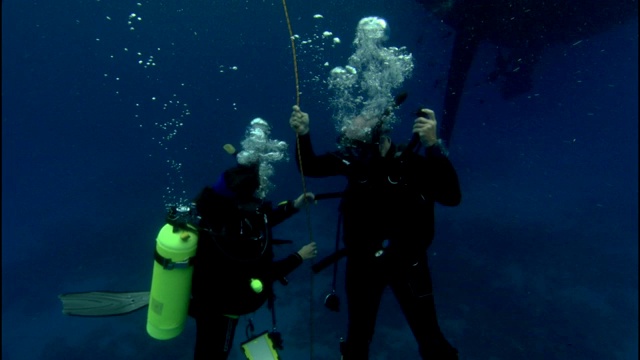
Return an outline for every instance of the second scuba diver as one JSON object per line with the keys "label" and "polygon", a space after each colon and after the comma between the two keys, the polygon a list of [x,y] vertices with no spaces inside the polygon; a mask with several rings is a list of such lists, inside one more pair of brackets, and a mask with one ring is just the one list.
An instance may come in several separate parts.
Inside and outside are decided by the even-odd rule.
{"label": "second scuba diver", "polygon": [[343,129],[342,150],[319,155],[314,153],[309,132],[309,116],[294,105],[289,124],[298,136],[297,144],[305,175],[311,177],[346,176],[348,183],[340,204],[340,214],[343,218],[343,240],[346,251],[346,286],[348,321],[347,337],[343,349],[343,360],[365,360],[369,358],[369,346],[373,336],[378,309],[384,289],[390,286],[418,343],[420,356],[424,359],[439,360],[458,360],[457,351],[445,338],[440,329],[436,314],[427,251],[434,237],[434,205],[456,206],[460,203],[461,195],[457,174],[436,134],[436,120],[433,111],[422,108],[413,125],[414,140],[410,144],[420,142],[425,148],[423,156],[409,147],[403,152],[389,138],[390,129],[385,129],[382,118],[358,117],[353,120],[350,127]]}

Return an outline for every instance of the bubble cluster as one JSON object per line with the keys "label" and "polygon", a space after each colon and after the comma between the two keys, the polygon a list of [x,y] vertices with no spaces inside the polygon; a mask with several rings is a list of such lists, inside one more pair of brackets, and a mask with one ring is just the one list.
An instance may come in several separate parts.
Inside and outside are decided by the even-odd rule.
{"label": "bubble cluster", "polygon": [[284,160],[288,160],[287,150],[288,146],[286,142],[273,139],[270,139],[271,127],[266,121],[260,118],[254,118],[246,130],[244,139],[241,143],[242,149],[237,155],[237,163],[246,165],[255,164],[259,164],[260,186],[257,192],[257,196],[264,199],[269,191],[275,186],[271,183],[270,179],[274,173],[273,163]]}
{"label": "bubble cluster", "polygon": [[[129,26],[131,31],[134,31],[135,29],[134,25],[134,21],[142,21],[142,18],[135,13],[131,13],[129,16],[129,19],[127,23]],[[139,7],[140,6],[142,5],[138,3]]]}
{"label": "bubble cluster", "polygon": [[238,67],[236,66],[228,66],[220,65],[219,67],[219,71],[220,73],[224,73],[225,71],[225,69],[230,70],[237,71],[238,69]]}
{"label": "bubble cluster", "polygon": [[[154,128],[159,131],[156,136],[152,136],[151,139],[156,142],[160,148],[164,153],[166,158],[165,162],[169,168],[166,174],[169,184],[166,188],[163,197],[166,206],[177,205],[182,204],[187,201],[185,190],[179,191],[180,188],[184,189],[184,179],[182,173],[182,163],[174,159],[177,150],[190,150],[185,146],[180,149],[170,143],[178,134],[180,128],[184,126],[187,119],[191,114],[188,104],[179,100],[178,95],[174,93],[167,99],[163,100],[155,96],[150,97],[148,102],[135,104],[137,110],[134,116],[137,118],[147,118],[148,114],[159,114],[158,119],[163,119],[163,121],[153,121]],[[149,153],[149,157],[154,156]]]}
{"label": "bubble cluster", "polygon": [[[191,114],[188,104],[180,99],[178,88],[186,87],[185,83],[174,84],[178,89],[170,89],[171,84],[165,84],[157,71],[162,66],[158,59],[162,57],[162,46],[149,46],[150,42],[140,41],[138,30],[144,27],[143,14],[145,10],[142,3],[134,3],[135,10],[117,16],[110,14],[105,15],[105,21],[111,26],[127,26],[129,37],[118,43],[119,47],[111,50],[110,58],[113,63],[111,73],[122,73],[122,75],[103,74],[106,79],[115,79],[120,86],[116,86],[115,95],[119,97],[127,96],[134,106],[132,117],[138,128],[142,129],[151,140],[156,142],[161,152],[150,151],[147,156],[151,158],[160,156],[167,167],[166,173],[168,186],[164,187],[163,201],[167,207],[188,202],[182,172],[182,163],[176,159],[180,157],[179,152],[188,150],[187,147],[181,146],[174,141],[182,127],[187,123],[187,119]],[[129,94],[123,92],[128,91],[133,87],[127,86],[135,82],[135,89],[146,88],[151,88],[153,92],[137,92]],[[128,69],[132,67],[136,68],[138,73],[134,74]],[[158,86],[157,82],[162,82],[162,87]]]}
{"label": "bubble cluster", "polygon": [[331,49],[335,49],[341,42],[340,38],[334,35],[333,31],[327,30],[324,26],[325,21],[323,15],[316,13],[313,17],[313,25],[314,29],[312,33],[301,36],[296,34],[293,37],[296,42],[296,46],[297,58],[300,71],[301,87],[302,91],[309,91],[314,94],[319,95],[318,98],[323,98],[326,92],[325,75],[330,65],[330,61],[326,60],[332,55],[326,52]]}
{"label": "bubble cluster", "polygon": [[353,134],[358,137],[362,137],[371,131],[371,127],[380,119],[384,122],[384,126],[390,129],[396,120],[392,112],[386,116],[380,117],[393,103],[392,91],[398,88],[412,73],[414,65],[412,55],[408,53],[405,47],[386,47],[382,45],[389,38],[389,26],[384,19],[377,17],[365,17],[358,23],[354,45],[357,50],[348,58],[348,65],[342,67],[338,66],[331,70],[327,83],[332,94],[330,103],[334,111],[333,117],[337,132]]}

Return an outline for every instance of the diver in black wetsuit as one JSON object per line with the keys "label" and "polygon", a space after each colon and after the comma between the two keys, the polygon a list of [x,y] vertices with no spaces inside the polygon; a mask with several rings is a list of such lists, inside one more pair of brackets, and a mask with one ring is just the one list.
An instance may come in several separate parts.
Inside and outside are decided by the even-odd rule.
{"label": "diver in black wetsuit", "polygon": [[298,136],[300,157],[305,175],[311,177],[346,176],[349,181],[340,205],[343,218],[343,237],[347,255],[346,276],[346,287],[348,314],[348,332],[343,354],[345,360],[368,359],[378,308],[384,288],[390,286],[418,343],[422,359],[443,360],[458,359],[457,350],[443,337],[437,321],[427,256],[427,250],[434,236],[434,203],[449,206],[460,204],[461,196],[457,174],[447,155],[446,151],[436,137],[436,122],[434,112],[428,109],[420,110],[424,116],[415,120],[413,131],[425,148],[424,155],[408,151],[401,153],[385,132],[374,127],[367,137],[354,138],[343,150],[320,155],[314,154],[309,133],[309,116],[295,105],[289,123]]}
{"label": "diver in black wetsuit", "polygon": [[[201,216],[199,237],[192,283],[192,299],[189,312],[195,318],[197,330],[194,359],[227,359],[232,344],[239,316],[256,311],[273,295],[272,282],[279,280],[299,266],[304,260],[314,258],[317,253],[315,242],[306,245],[283,260],[274,261],[271,233],[272,228],[296,213],[306,200],[303,194],[294,201],[286,201],[275,207],[254,195],[259,186],[258,166],[238,165],[225,171],[216,184],[203,189],[196,201],[197,212]],[[313,193],[307,193],[306,199],[313,200]]]}

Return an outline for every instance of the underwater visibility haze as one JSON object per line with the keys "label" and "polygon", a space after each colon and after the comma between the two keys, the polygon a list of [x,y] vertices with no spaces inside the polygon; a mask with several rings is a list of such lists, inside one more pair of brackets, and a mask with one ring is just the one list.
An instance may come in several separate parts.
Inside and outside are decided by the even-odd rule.
{"label": "underwater visibility haze", "polygon": [[[364,1],[286,2],[270,1],[139,1],[71,0],[63,3],[36,1],[2,2],[2,359],[193,359],[196,323],[189,317],[182,333],[171,340],[155,340],[145,332],[147,302],[152,273],[155,242],[169,206],[187,203],[236,161],[222,147],[229,143],[239,150],[238,160],[262,156],[261,192],[274,202],[297,197],[305,188],[317,194],[343,191],[343,179],[302,179],[295,165],[295,136],[288,123],[293,104],[310,114],[316,152],[334,150],[341,132],[367,139],[367,120],[386,111],[401,92],[408,96],[385,116],[385,126],[397,143],[408,142],[416,110],[424,106],[434,110],[462,186],[462,204],[452,208],[437,206],[435,238],[428,252],[441,331],[466,360],[555,359],[638,359],[638,2],[496,1]],[[338,261],[336,295],[343,302],[339,312],[328,310],[322,302],[332,288],[333,266],[314,274],[306,263],[288,277],[289,285],[275,285],[277,328],[283,339],[282,359],[339,359],[339,339],[346,335],[346,298],[344,294],[344,261]],[[276,246],[276,256],[283,256],[312,240],[318,243],[318,260],[334,252],[339,200],[327,198],[274,229],[274,237],[294,242]],[[371,349],[371,360],[418,358],[418,348],[389,288],[383,296]],[[245,359],[239,343],[273,326],[267,306],[240,320],[230,360]],[[102,309],[120,316],[96,317],[86,311],[86,301],[130,301],[129,305]],[[62,305],[72,308],[89,316],[65,315]],[[69,295],[96,291],[89,299]]]}

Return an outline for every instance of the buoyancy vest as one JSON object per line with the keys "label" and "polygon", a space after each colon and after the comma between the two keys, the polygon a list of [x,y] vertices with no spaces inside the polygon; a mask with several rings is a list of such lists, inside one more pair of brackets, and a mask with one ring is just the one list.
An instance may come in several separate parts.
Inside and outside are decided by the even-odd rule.
{"label": "buoyancy vest", "polygon": [[[268,223],[268,214],[270,203],[251,202],[242,204],[234,202],[214,204],[218,207],[215,218],[202,215],[200,243],[197,250],[192,293],[197,311],[208,311],[205,307],[216,306],[211,311],[228,315],[241,315],[256,311],[271,296],[273,279],[271,268],[273,257],[270,229]],[[258,291],[253,285],[257,279],[261,285]]]}

